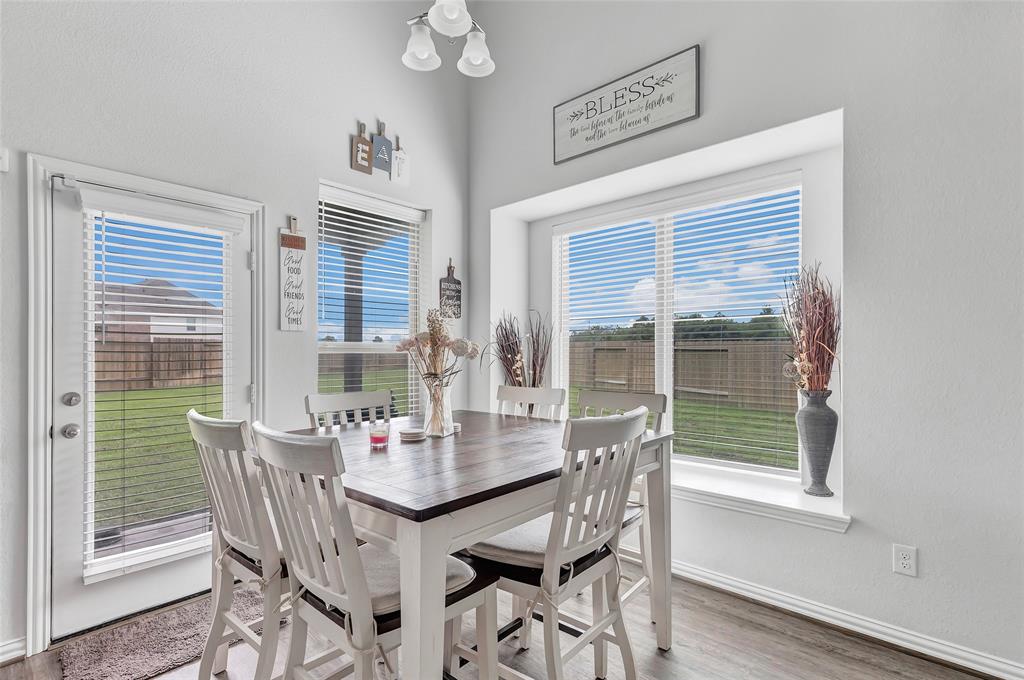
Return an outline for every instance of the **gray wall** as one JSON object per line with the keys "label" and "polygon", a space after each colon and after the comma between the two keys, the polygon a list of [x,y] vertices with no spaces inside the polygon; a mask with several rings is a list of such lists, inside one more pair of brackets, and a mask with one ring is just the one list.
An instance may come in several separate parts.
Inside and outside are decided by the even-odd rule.
{"label": "gray wall", "polygon": [[[318,179],[329,179],[433,209],[433,267],[426,268],[428,281],[443,276],[448,255],[464,268],[467,127],[466,80],[454,69],[455,50],[438,45],[447,67],[429,74],[411,72],[399,62],[408,34],[403,21],[421,10],[422,3],[26,3],[4,2],[0,11],[2,51],[2,144],[13,152],[12,168],[2,181],[2,295],[0,425],[0,643],[24,636],[26,435],[27,279],[25,152],[34,152],[257,200],[266,204],[266,314],[268,382],[264,387],[267,422],[276,427],[304,426],[303,396],[316,388],[315,333],[284,333],[277,330],[277,275],[275,235],[289,213],[297,216],[304,232],[315,235]],[[368,176],[349,170],[349,138],[359,118],[374,126],[379,115],[400,138],[414,162],[411,187],[391,186],[382,175]],[[466,389],[456,390],[456,400],[465,398]]]}
{"label": "gray wall", "polygon": [[[469,82],[454,71],[454,53],[439,42],[446,66],[431,75],[409,72],[398,61],[407,33],[400,23],[427,3],[263,4],[92,4],[2,3],[0,141],[14,152],[11,172],[1,176],[0,296],[0,448],[0,643],[24,635],[26,320],[27,316],[24,152],[32,151],[264,201],[269,235],[294,213],[308,232],[315,226],[316,182],[321,176],[434,208],[433,276],[440,276],[449,253],[466,262],[468,233],[472,267],[465,280],[474,338],[488,336],[489,210],[506,203],[835,108],[845,107],[845,351],[846,505],[855,522],[845,536],[676,501],[675,559],[1024,663],[1024,536],[1021,359],[1022,78],[1024,14],[1020,5],[899,4],[475,3],[499,67],[488,79]],[[550,160],[551,105],[697,41],[705,49],[703,118],[554,168]],[[276,303],[267,307],[269,379],[266,404],[273,426],[301,424],[301,396],[315,384],[314,335],[276,332]],[[357,116],[370,121],[379,114],[402,138],[414,160],[412,187],[401,189],[347,170],[347,141]],[[889,573],[890,545],[894,540],[920,547],[920,577],[912,580]],[[270,266],[266,286],[275,291],[276,270]],[[473,401],[487,401],[474,381]]]}
{"label": "gray wall", "polygon": [[[521,4],[494,2],[476,9],[498,66],[494,74],[471,88],[470,184],[471,330],[476,338],[488,335],[489,211],[498,206],[641,164],[834,109],[845,108],[844,189],[844,357],[845,501],[854,523],[844,535],[675,500],[674,559],[1004,658],[1024,663],[1024,458],[1022,432],[1022,250],[1024,6],[1009,4],[725,3],[563,2]],[[703,47],[703,116],[698,120],[559,165],[551,163],[551,106],[699,41]],[[892,542],[918,545],[921,574],[915,580],[890,573]],[[487,404],[486,381],[472,381],[473,404]]]}

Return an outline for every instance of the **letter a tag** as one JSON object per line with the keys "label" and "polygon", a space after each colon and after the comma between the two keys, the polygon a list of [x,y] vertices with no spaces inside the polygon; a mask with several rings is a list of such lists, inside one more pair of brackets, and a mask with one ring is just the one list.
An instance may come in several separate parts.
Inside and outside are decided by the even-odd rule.
{"label": "letter a tag", "polygon": [[392,144],[390,140],[384,136],[385,132],[385,124],[380,122],[378,134],[372,136],[373,151],[373,167],[386,172],[390,172],[392,163]]}

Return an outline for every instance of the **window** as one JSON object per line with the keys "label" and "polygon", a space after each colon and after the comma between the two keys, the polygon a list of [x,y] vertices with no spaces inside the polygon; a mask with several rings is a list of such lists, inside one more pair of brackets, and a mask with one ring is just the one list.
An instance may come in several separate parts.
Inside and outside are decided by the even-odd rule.
{"label": "window", "polygon": [[417,331],[419,319],[419,292],[420,232],[425,216],[423,212],[322,185],[319,212],[317,274],[318,334],[318,392],[332,392],[389,389],[392,394],[392,415],[405,415],[417,412],[418,388],[407,354],[395,352],[396,341]]}
{"label": "window", "polygon": [[790,177],[751,188],[718,193],[713,199],[671,201],[630,213],[632,218],[563,226],[555,235],[555,280],[560,292],[556,297],[562,382],[569,387],[570,414],[578,414],[577,396],[581,388],[666,393],[671,397],[675,453],[702,459],[795,471],[799,465],[795,421],[797,391],[781,372],[790,347],[779,315],[787,279],[799,273],[801,192],[798,178]]}

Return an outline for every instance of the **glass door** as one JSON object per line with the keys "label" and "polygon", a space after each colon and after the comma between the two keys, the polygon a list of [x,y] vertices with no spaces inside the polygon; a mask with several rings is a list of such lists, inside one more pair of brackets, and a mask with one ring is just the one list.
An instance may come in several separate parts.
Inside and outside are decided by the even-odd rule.
{"label": "glass door", "polygon": [[210,588],[210,512],[185,413],[192,408],[213,417],[251,418],[251,277],[247,257],[252,243],[247,219],[185,204],[87,188],[53,194],[53,326],[52,633],[54,639]]}

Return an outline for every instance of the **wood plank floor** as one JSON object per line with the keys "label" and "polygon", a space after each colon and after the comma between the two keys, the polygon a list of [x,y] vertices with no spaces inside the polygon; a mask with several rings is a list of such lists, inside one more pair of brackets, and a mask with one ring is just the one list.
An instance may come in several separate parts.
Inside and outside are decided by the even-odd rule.
{"label": "wood plank floor", "polygon": [[[672,593],[675,624],[673,649],[667,653],[656,650],[654,631],[648,620],[646,595],[634,601],[627,610],[628,622],[641,680],[869,680],[888,679],[913,680],[963,680],[980,676],[955,670],[834,629],[827,626],[700,585],[675,579]],[[540,625],[535,628],[532,649],[520,653],[510,639],[501,645],[500,661],[539,679],[546,676]],[[0,668],[0,680],[59,680],[61,676],[56,654],[51,652],[31,658],[30,663],[20,662]],[[227,674],[218,677],[228,680],[251,679],[256,656],[245,644],[232,646]],[[568,666],[566,680],[593,679],[591,654],[583,653]],[[195,680],[198,666],[196,662],[159,676],[160,680]],[[610,650],[609,679],[623,677],[621,664],[614,646]],[[589,597],[585,595],[567,604],[565,608],[589,616]],[[476,677],[473,665],[465,666],[461,678]],[[501,608],[504,619],[511,603],[502,595]],[[282,630],[282,649],[286,649],[290,626]],[[471,635],[471,616],[466,625],[466,635]],[[278,655],[279,670],[284,653]]]}

